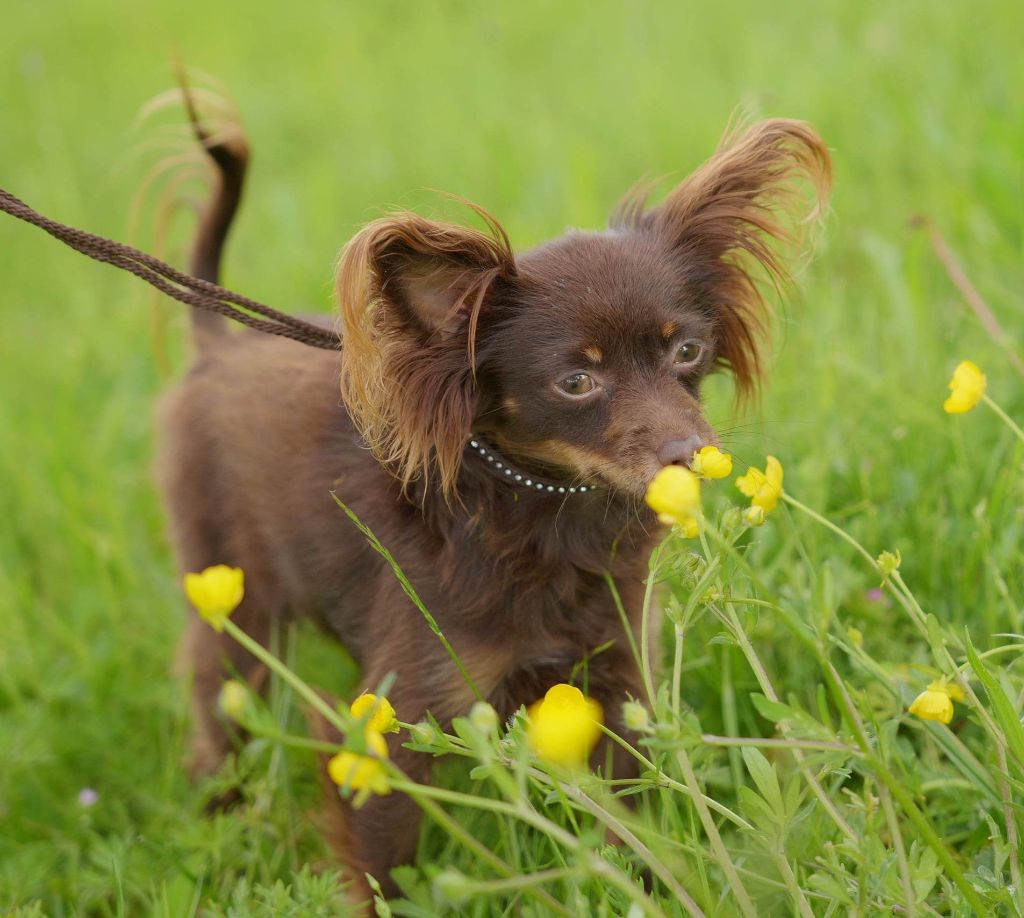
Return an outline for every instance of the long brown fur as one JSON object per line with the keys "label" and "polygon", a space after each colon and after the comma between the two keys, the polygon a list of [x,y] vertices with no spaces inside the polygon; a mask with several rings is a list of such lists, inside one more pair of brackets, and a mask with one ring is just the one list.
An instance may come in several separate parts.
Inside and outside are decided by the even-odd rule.
{"label": "long brown fur", "polygon": [[[393,673],[391,700],[404,723],[433,714],[443,725],[469,709],[474,696],[390,570],[331,500],[340,496],[390,550],[482,692],[504,718],[572,675],[576,663],[588,657],[588,691],[603,704],[611,728],[629,734],[620,717],[621,703],[644,688],[605,575],[616,580],[635,642],[640,640],[639,620],[649,555],[661,532],[642,496],[662,465],[689,463],[694,450],[717,439],[700,406],[700,382],[719,365],[730,368],[742,390],[755,386],[766,303],[761,274],[782,283],[796,248],[789,229],[800,222],[799,180],[807,177],[820,202],[829,183],[828,157],[820,138],[799,122],[769,120],[730,140],[714,157],[650,211],[636,195],[626,201],[609,233],[575,232],[516,255],[498,223],[481,212],[487,233],[400,213],[372,222],[346,246],[337,277],[344,339],[341,356],[250,332],[206,336],[196,364],[163,403],[160,474],[181,569],[190,572],[221,562],[244,568],[247,592],[234,621],[263,643],[276,623],[307,615],[346,646],[363,667],[363,684],[370,689]],[[335,795],[339,848],[358,885],[366,869],[393,895],[391,868],[414,857],[419,812],[402,794],[376,798],[356,812]],[[214,772],[232,748],[214,701],[225,672],[252,676],[256,661],[194,618],[182,646],[195,674],[193,772]],[[224,235],[229,186],[222,182],[199,233],[200,263],[215,271]],[[429,781],[431,761],[391,737],[388,749],[398,765],[416,780]],[[467,445],[471,433],[499,452],[502,469]],[[617,754],[616,776],[635,774],[635,762]],[[594,387],[573,395],[581,373]],[[531,485],[514,484],[512,468]]]}
{"label": "long brown fur", "polygon": [[[413,213],[396,213],[368,224],[344,248],[337,275],[337,291],[345,332],[341,368],[341,393],[366,442],[382,462],[394,468],[405,485],[436,470],[446,495],[453,491],[465,438],[472,416],[473,363],[476,325],[486,291],[495,278],[516,276],[515,260],[507,237],[497,221],[478,207],[492,234],[425,219]],[[405,300],[409,293],[397,276],[404,266],[421,273],[411,281],[423,288],[433,286],[432,295],[450,304],[429,318],[414,319]]]}

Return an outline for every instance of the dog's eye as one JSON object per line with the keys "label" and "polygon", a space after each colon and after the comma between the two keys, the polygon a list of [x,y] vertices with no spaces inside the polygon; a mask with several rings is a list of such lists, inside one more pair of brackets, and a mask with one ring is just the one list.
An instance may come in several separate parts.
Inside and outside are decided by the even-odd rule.
{"label": "dog's eye", "polygon": [[676,367],[682,367],[694,364],[698,361],[702,354],[703,348],[701,344],[695,341],[686,341],[679,345],[673,357],[673,362]]}
{"label": "dog's eye", "polygon": [[597,386],[593,378],[587,374],[583,373],[575,373],[561,380],[557,385],[566,394],[577,397],[586,395],[595,390]]}

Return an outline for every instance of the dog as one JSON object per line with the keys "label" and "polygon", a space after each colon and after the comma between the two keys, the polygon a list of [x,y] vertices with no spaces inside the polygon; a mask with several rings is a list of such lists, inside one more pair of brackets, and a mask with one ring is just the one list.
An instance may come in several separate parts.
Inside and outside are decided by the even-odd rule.
{"label": "dog", "polygon": [[[336,277],[342,340],[340,352],[318,351],[255,332],[229,333],[218,315],[196,314],[196,362],[162,404],[159,474],[181,571],[224,563],[244,568],[247,593],[233,620],[264,644],[275,624],[308,615],[359,661],[367,688],[394,673],[391,700],[401,721],[416,722],[429,712],[443,724],[468,711],[475,697],[385,562],[341,512],[331,493],[346,503],[393,554],[483,694],[503,719],[570,677],[576,663],[608,643],[588,664],[588,692],[604,706],[611,728],[629,735],[620,715],[623,700],[643,696],[641,678],[605,576],[614,577],[636,641],[650,550],[664,533],[642,498],[653,477],[664,465],[689,464],[695,451],[717,439],[700,406],[701,381],[717,368],[731,372],[741,397],[754,392],[761,374],[768,303],[764,292],[784,287],[808,225],[826,200],[831,176],[829,153],[819,136],[803,122],[775,119],[733,133],[707,162],[652,208],[642,187],[627,194],[604,233],[575,231],[517,255],[497,220],[475,207],[482,231],[403,212],[372,221],[344,247]],[[216,710],[217,693],[228,672],[258,682],[257,661],[193,616],[181,648],[193,672],[192,773],[213,774],[232,750],[232,738]],[[411,799],[396,793],[343,812],[341,858],[356,878],[369,871],[393,895],[390,869],[413,859],[419,813]],[[248,154],[243,142],[205,140],[218,179],[199,226],[191,263],[193,274],[215,282],[225,240],[241,196]],[[430,780],[430,757],[405,749],[392,735],[389,755],[416,781]],[[635,775],[633,759],[613,750],[615,777]]]}

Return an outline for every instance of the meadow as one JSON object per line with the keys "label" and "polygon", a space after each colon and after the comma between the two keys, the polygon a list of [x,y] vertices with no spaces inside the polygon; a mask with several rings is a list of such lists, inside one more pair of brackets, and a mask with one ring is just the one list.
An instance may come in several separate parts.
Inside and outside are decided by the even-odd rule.
{"label": "meadow", "polygon": [[[220,79],[240,109],[255,152],[247,200],[228,253],[225,284],[284,310],[329,312],[336,252],[360,225],[393,205],[455,215],[438,188],[480,203],[499,217],[520,249],[572,227],[601,228],[619,196],[641,176],[681,176],[703,161],[735,114],[807,119],[834,152],[835,192],[815,253],[777,317],[772,369],[760,403],[736,414],[727,377],[708,386],[709,411],[741,473],[771,454],[782,460],[786,494],[834,527],[784,499],[758,529],[737,529],[729,508],[747,504],[730,480],[705,488],[710,538],[668,542],[655,569],[668,615],[642,753],[648,764],[631,814],[607,784],[528,766],[517,722],[504,740],[467,721],[458,737],[417,734],[424,749],[455,752],[437,779],[454,826],[428,820],[394,915],[721,915],[1024,914],[1017,840],[1024,825],[1024,730],[1020,722],[1024,641],[1024,446],[986,403],[961,416],[942,411],[953,367],[970,358],[988,375],[988,395],[1013,418],[1024,421],[1024,394],[1014,364],[1024,323],[1024,5],[1012,2],[798,3],[526,2],[509,5],[442,2],[177,3],[50,0],[9,9],[0,32],[0,184],[55,219],[179,257],[189,222],[180,214],[167,240],[157,239],[157,192],[137,198],[147,172],[166,151],[173,114],[139,124],[139,109],[172,84],[172,57]],[[319,805],[312,754],[262,736],[219,781],[192,787],[182,769],[188,725],[185,686],[171,674],[186,611],[152,480],[153,404],[188,363],[186,307],[153,299],[136,279],[85,260],[26,225],[0,217],[0,913],[14,915],[337,915],[347,911],[339,878],[309,814]],[[346,696],[359,678],[349,658],[303,627],[287,661],[305,680]],[[936,226],[1008,335],[995,341],[966,303],[915,217]],[[966,694],[948,725],[913,717],[907,707],[935,679],[959,677]],[[305,732],[295,690],[276,680],[265,715],[282,730]],[[227,782],[242,781],[245,806],[209,817],[203,801]],[[873,558],[899,551],[899,570],[885,578]],[[502,861],[501,869],[467,844],[460,825]],[[609,819],[636,843],[606,845]],[[650,894],[631,879],[650,873]]]}

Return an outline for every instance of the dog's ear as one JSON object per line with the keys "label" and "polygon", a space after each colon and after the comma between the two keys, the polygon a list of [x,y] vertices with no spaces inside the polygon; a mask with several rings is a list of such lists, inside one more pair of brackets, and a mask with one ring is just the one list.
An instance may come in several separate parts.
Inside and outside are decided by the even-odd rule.
{"label": "dog's ear", "polygon": [[363,437],[380,460],[392,467],[404,485],[436,472],[447,496],[451,497],[476,404],[474,364],[477,321],[497,280],[511,280],[517,270],[509,242],[500,225],[480,208],[473,208],[488,226],[489,234],[450,224],[432,221],[411,213],[397,213],[370,223],[345,247],[338,270],[337,289],[342,315],[341,394]]}
{"label": "dog's ear", "polygon": [[[777,289],[789,282],[789,262],[798,254],[809,226],[823,212],[831,181],[830,157],[822,139],[807,125],[798,121],[778,119],[758,123],[744,132],[728,136],[716,154],[670,193],[661,206],[645,211],[646,189],[637,189],[619,204],[612,225],[658,235],[680,259],[694,304],[713,315],[717,323],[719,360],[733,372],[740,397],[751,394],[762,370],[760,354],[768,308],[760,287],[766,281]],[[811,195],[802,192],[809,184]]]}

